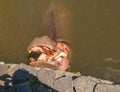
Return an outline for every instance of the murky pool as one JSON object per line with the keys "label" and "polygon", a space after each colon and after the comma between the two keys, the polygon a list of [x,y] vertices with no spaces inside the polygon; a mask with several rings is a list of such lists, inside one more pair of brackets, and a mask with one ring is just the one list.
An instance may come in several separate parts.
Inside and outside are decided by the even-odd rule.
{"label": "murky pool", "polygon": [[[120,15],[119,8],[120,10],[119,0],[111,1],[113,0],[65,0],[60,0],[59,3],[64,4],[64,8],[70,12],[70,15],[68,19],[70,24],[70,28],[65,28],[70,30],[64,34],[71,43],[72,45],[72,54],[71,71],[74,72],[80,71],[83,75],[89,75],[115,81],[120,81],[120,45],[119,41],[120,37]],[[30,42],[37,36],[41,36],[45,34],[47,33],[44,29],[43,16],[46,11],[49,7],[50,3],[55,1],[57,0],[18,0],[20,1],[14,0],[9,1],[5,0],[0,1],[0,61],[4,61],[7,63],[27,63],[27,46],[28,48]]]}

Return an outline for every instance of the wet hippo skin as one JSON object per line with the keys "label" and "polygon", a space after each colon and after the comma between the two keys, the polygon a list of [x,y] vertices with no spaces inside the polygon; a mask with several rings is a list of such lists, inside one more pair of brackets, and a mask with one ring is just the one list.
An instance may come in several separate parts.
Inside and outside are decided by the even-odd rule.
{"label": "wet hippo skin", "polygon": [[[35,67],[42,68],[48,68],[56,70],[67,70],[67,69],[69,66],[69,62],[68,57],[67,57],[70,50],[69,49],[64,43],[60,42],[56,42],[52,40],[47,36],[43,36],[41,37],[37,37],[33,40],[28,48],[29,57],[28,57],[30,61],[30,65]],[[33,57],[32,55],[33,53]]]}

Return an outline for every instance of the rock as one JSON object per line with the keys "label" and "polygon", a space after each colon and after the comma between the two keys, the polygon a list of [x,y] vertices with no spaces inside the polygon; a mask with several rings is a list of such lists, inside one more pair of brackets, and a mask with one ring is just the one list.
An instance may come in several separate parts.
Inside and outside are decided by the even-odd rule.
{"label": "rock", "polygon": [[89,76],[87,76],[85,77],[89,80],[94,81],[94,82],[99,84],[100,83],[105,84],[103,83],[110,85],[108,84],[113,84],[113,82],[106,80],[104,80],[97,78]]}
{"label": "rock", "polygon": [[120,92],[120,83],[119,85],[115,85],[115,92]]}
{"label": "rock", "polygon": [[95,92],[120,92],[120,85],[114,85],[102,84],[97,84],[95,90]]}
{"label": "rock", "polygon": [[[78,76],[73,73],[68,72],[64,71],[52,70],[44,68],[37,68],[24,64],[0,64],[0,92],[120,92],[120,86],[119,82],[115,83],[110,81],[104,80],[89,76]],[[117,75],[117,72],[116,73]]]}
{"label": "rock", "polygon": [[5,64],[5,62],[0,61],[0,64]]}
{"label": "rock", "polygon": [[17,64],[5,64],[8,66],[7,75],[8,73],[11,77],[15,71],[19,69],[19,65]]}
{"label": "rock", "polygon": [[33,76],[37,76],[37,74],[38,70],[36,69],[34,69],[36,68],[25,64],[20,64],[20,69],[22,69],[28,71],[29,73],[35,75]]}
{"label": "rock", "polygon": [[1,80],[0,81],[0,86],[4,86],[4,84],[5,82]]}
{"label": "rock", "polygon": [[77,92],[120,92],[120,85],[113,85],[113,82],[104,80],[98,79],[91,77],[81,76],[83,77],[80,77],[76,79],[73,81],[74,85],[73,85],[76,91]]}
{"label": "rock", "polygon": [[57,73],[56,74],[56,78],[59,78],[65,76],[72,76],[70,77],[77,76],[73,73],[64,71],[57,70],[53,72]]}
{"label": "rock", "polygon": [[77,92],[93,92],[93,89],[96,84],[96,83],[85,76],[81,76],[83,77],[80,77],[76,79],[73,81],[73,85],[76,91]]}
{"label": "rock", "polygon": [[53,83],[55,79],[56,73],[55,74],[54,70],[52,70],[40,69],[38,72],[37,76],[40,82],[45,83],[43,84],[47,84],[47,86],[53,87]]}
{"label": "rock", "polygon": [[7,73],[8,66],[5,64],[0,64],[0,76],[1,76]]}
{"label": "rock", "polygon": [[73,84],[72,77],[66,76],[68,77],[62,77],[58,79],[56,79],[54,83],[54,87],[53,88],[57,90],[59,92],[73,92]]}
{"label": "rock", "polygon": [[9,74],[5,74],[1,76],[0,77],[0,85],[4,87],[4,88],[8,88],[11,87],[12,83],[12,79],[11,76],[7,75]]}

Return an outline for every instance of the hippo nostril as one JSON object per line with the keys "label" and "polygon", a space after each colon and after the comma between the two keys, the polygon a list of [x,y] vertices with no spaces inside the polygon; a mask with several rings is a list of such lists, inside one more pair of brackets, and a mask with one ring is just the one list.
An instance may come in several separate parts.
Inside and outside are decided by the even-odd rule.
{"label": "hippo nostril", "polygon": [[33,58],[31,57],[29,58],[30,62],[34,62],[37,61]]}
{"label": "hippo nostril", "polygon": [[[30,61],[37,61],[37,60],[41,53],[39,52],[33,52],[32,50],[32,52],[28,54],[28,58]],[[34,59],[35,60],[33,60],[33,59]]]}

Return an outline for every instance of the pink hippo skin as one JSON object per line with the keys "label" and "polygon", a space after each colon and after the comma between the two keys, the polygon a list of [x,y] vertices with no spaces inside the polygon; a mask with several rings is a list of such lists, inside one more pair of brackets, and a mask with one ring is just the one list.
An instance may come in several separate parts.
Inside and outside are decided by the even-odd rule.
{"label": "pink hippo skin", "polygon": [[61,60],[59,67],[58,65],[58,70],[63,70],[63,71],[68,69],[69,67],[69,63],[68,56],[70,52],[70,51],[69,47],[65,44],[61,42],[57,42],[57,48],[63,52],[60,53],[64,52],[62,53],[66,53],[65,54]]}
{"label": "pink hippo skin", "polygon": [[62,70],[63,71],[67,70],[69,66],[69,62],[68,57],[67,59],[66,57],[62,59],[62,64],[61,62],[58,68],[58,70]]}

